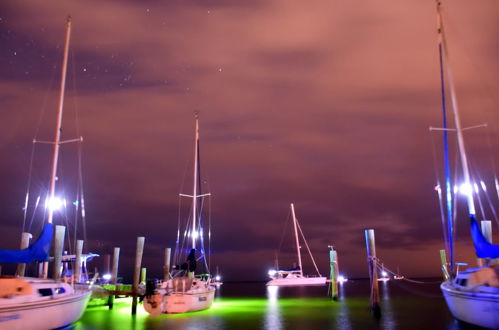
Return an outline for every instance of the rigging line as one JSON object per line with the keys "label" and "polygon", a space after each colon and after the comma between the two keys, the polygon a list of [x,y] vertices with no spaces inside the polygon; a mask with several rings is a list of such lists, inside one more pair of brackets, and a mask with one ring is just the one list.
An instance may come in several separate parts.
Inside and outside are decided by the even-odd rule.
{"label": "rigging line", "polygon": [[286,232],[287,226],[291,217],[291,210],[288,210],[288,214],[286,219],[284,229],[282,233],[281,234],[281,238],[276,255],[277,258],[279,254],[283,243],[285,234]]}
{"label": "rigging line", "polygon": [[[27,230],[28,233],[29,231],[30,233],[31,229],[36,213],[41,197],[41,191],[36,200],[34,209],[32,214],[31,217]],[[44,221],[43,222],[44,224]]]}
{"label": "rigging line", "polygon": [[305,244],[311,258],[314,266],[320,278],[321,275],[319,271],[317,266],[310,249],[304,235],[300,225],[298,219],[296,219],[296,223],[299,230],[302,238]]}
{"label": "rigging line", "polygon": [[[78,167],[78,182],[77,186],[79,187],[79,194],[78,192],[79,199],[77,198],[76,200],[79,205],[79,201],[81,201],[80,213],[82,225],[83,235],[83,241],[87,241],[86,213],[85,205],[85,201],[83,173],[83,142],[82,140],[78,142],[78,151],[77,155]],[[84,251],[88,251],[87,249],[87,245],[84,245]],[[75,238],[76,240],[76,235]]]}
{"label": "rigging line", "polygon": [[76,58],[75,53],[71,48],[70,53],[70,55],[72,71],[73,75],[72,79],[73,105],[75,113],[75,124],[76,132],[77,136],[80,136],[80,132],[79,113],[79,109],[77,99],[76,72],[75,66]]}
{"label": "rigging line", "polygon": [[[486,217],[482,201],[480,194],[479,189],[475,189],[477,188],[476,182],[476,178],[480,177],[475,173],[477,172],[475,168],[473,168],[473,164],[470,162],[470,172],[473,173],[471,178],[474,186],[470,187],[471,191],[470,193],[475,195],[476,196],[476,200],[478,200],[479,207],[482,217],[482,219],[486,219]],[[474,176],[475,180],[472,180]]]}
{"label": "rigging line", "polygon": [[29,199],[29,193],[32,179],[33,165],[35,150],[35,142],[32,143],[32,147],[29,165],[29,171],[28,178],[26,195],[24,209],[23,224],[22,228],[24,233],[26,223],[28,207]]}
{"label": "rigging line", "polygon": [[178,260],[179,249],[180,235],[181,215],[180,216],[181,208],[181,202],[182,198],[180,195],[178,198],[178,217],[177,236],[175,245],[175,249],[173,259],[174,263],[178,263],[179,259]]}
{"label": "rigging line", "polygon": [[432,134],[431,140],[432,142],[432,152],[433,158],[435,179],[437,184],[436,188],[439,200],[439,206],[442,225],[442,232],[444,237],[444,241],[446,246],[446,250],[448,251],[450,250],[448,238],[447,221],[452,221],[446,219],[443,205],[442,190],[442,186],[441,186],[438,172],[437,159],[436,152],[435,141]]}
{"label": "rigging line", "polygon": [[[420,284],[432,284],[441,283],[441,281],[420,281],[408,278],[405,277],[401,280],[406,280],[404,281]],[[383,270],[393,275],[393,276],[400,275],[400,274],[394,272],[383,265],[383,267],[379,264],[381,263],[376,263],[376,266],[379,271],[381,271]],[[381,262],[381,260],[379,259],[377,260]]]}
{"label": "rigging line", "polygon": [[76,201],[75,205],[74,224],[74,243],[75,243],[73,247],[74,251],[76,251],[77,239],[78,220],[79,208],[79,184],[77,184],[76,197],[75,201]]}
{"label": "rigging line", "polygon": [[211,267],[211,196],[212,195],[208,196],[208,266]]}
{"label": "rigging line", "polygon": [[[485,187],[480,184],[481,189],[484,195],[489,207],[490,211],[494,217],[494,219],[497,223],[499,226],[499,219],[498,219],[496,211],[491,199],[485,188]],[[480,206],[482,214],[482,217],[484,220],[488,218],[485,213],[479,193],[480,189],[479,188],[476,192]],[[482,180],[479,181],[483,182]]]}

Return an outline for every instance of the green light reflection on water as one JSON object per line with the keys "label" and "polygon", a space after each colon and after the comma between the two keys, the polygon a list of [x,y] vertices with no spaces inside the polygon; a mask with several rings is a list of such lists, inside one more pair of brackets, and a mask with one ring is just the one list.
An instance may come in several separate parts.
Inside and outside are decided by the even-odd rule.
{"label": "green light reflection on water", "polygon": [[366,313],[366,299],[349,299],[348,308],[342,303],[333,302],[328,298],[282,298],[278,299],[256,298],[228,298],[216,299],[212,307],[206,310],[196,312],[180,314],[165,314],[150,318],[139,303],[136,316],[131,316],[131,299],[116,299],[113,310],[108,310],[107,306],[89,307],[81,319],[75,326],[76,330],[91,329],[132,329],[136,330],[147,329],[268,329],[275,330],[315,326],[331,328],[351,329],[350,318],[360,310],[362,314]]}

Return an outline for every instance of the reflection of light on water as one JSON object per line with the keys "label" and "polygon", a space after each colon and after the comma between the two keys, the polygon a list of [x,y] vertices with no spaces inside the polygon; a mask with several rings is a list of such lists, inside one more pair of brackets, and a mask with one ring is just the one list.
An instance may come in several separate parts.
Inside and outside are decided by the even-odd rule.
{"label": "reflection of light on water", "polygon": [[337,304],[339,305],[335,319],[336,323],[336,328],[343,330],[351,330],[352,326],[350,318],[350,310],[346,303],[345,296],[345,290],[344,283],[347,281],[339,281],[338,296],[338,302],[332,302],[333,304]]}
{"label": "reflection of light on water", "polygon": [[381,284],[381,313],[382,317],[381,319],[382,323],[381,324],[383,329],[391,330],[397,328],[395,320],[391,301],[390,297],[389,282],[384,280]]}
{"label": "reflection of light on water", "polygon": [[265,314],[264,325],[264,329],[272,330],[277,329],[282,329],[282,325],[279,304],[279,297],[278,293],[279,287],[277,286],[267,286],[267,309]]}

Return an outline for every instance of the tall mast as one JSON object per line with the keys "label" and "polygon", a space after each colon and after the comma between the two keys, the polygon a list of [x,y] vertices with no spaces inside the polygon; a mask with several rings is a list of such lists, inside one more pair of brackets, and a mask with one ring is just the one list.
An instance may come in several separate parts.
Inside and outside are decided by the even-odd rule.
{"label": "tall mast", "polygon": [[445,88],[445,75],[443,47],[444,40],[442,26],[442,19],[440,9],[440,4],[437,0],[437,20],[438,42],[441,88],[442,117],[443,127],[444,164],[445,176],[445,192],[446,200],[447,218],[448,248],[450,256],[450,269],[452,274],[454,271],[454,220],[452,202],[452,198],[451,177],[450,170],[449,153],[447,115],[447,108]]}
{"label": "tall mast", "polygon": [[199,131],[198,116],[196,113],[195,118],[195,135],[194,154],[194,158],[193,189],[193,194],[192,199],[193,197],[192,214],[192,248],[195,249],[196,245],[196,238],[197,234],[196,230],[197,222],[197,191],[198,169],[198,159],[199,137]]}
{"label": "tall mast", "polygon": [[[476,213],[473,198],[473,187],[471,183],[471,178],[464,141],[460,119],[454,83],[452,77],[452,73],[449,67],[446,71],[450,91],[452,108],[454,116],[455,127],[457,134],[457,138],[458,146],[465,185],[468,190],[466,194],[468,209],[470,216],[474,218]],[[439,27],[439,34],[441,35],[442,43],[441,41],[444,59],[448,61],[448,53],[445,36],[441,11],[441,2],[437,0],[437,8]]]}
{"label": "tall mast", "polygon": [[298,234],[297,225],[297,220],[295,214],[294,205],[295,204],[291,203],[291,208],[293,220],[295,236],[296,246],[297,250],[298,260],[300,272],[300,274],[304,275],[303,274],[302,265],[300,249]]}
{"label": "tall mast", "polygon": [[58,156],[59,152],[62,127],[62,122],[63,108],[65,88],[67,65],[68,59],[70,38],[71,28],[71,18],[72,17],[68,16],[66,26],[66,30],[64,51],[62,68],[61,75],[61,81],[58,105],[58,110],[56,128],[54,142],[54,148],[52,164],[50,187],[49,186],[48,222],[51,223],[53,222],[53,215],[54,209],[53,205],[55,197],[55,188],[57,177]]}

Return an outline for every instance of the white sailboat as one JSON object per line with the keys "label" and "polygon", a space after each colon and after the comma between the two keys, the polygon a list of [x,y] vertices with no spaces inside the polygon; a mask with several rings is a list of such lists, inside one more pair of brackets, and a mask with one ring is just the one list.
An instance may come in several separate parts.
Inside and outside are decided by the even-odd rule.
{"label": "white sailboat", "polygon": [[[51,329],[66,326],[78,320],[83,313],[90,297],[90,289],[77,290],[71,285],[58,280],[24,277],[15,277],[1,276],[0,281],[0,328],[12,330],[17,329]],[[60,137],[62,120],[64,91],[71,26],[71,18],[67,19],[60,93],[54,147],[49,195],[48,220],[38,240],[29,247],[23,250],[0,250],[0,262],[21,263],[27,263],[37,261],[45,261],[44,278],[46,278],[47,272],[48,252],[52,238],[53,228],[52,222],[54,210],[50,202],[55,200],[55,189],[56,183],[59,147],[61,143]]]}
{"label": "white sailboat", "polygon": [[[447,218],[448,228],[447,235],[449,242],[447,247],[450,252],[450,265],[443,270],[446,280],[440,286],[450,311],[456,319],[478,326],[494,329],[499,329],[499,265],[488,264],[482,267],[473,268],[462,271],[455,268],[452,238],[453,233],[452,222],[454,217],[452,213],[452,194],[450,180],[450,171],[446,170],[446,202],[448,214]],[[475,198],[479,198],[478,185],[473,183],[466,151],[459,114],[455,90],[450,69],[443,66],[447,62],[448,54],[442,20],[441,3],[437,0],[438,28],[442,86],[442,103],[444,111],[444,135],[450,130],[445,127],[445,91],[444,76],[450,89],[451,103],[455,127],[452,131],[456,132],[461,166],[464,184],[468,189],[465,193],[466,197],[472,236],[476,254],[478,258],[487,258],[491,260],[499,257],[499,246],[491,244],[483,235],[478,224],[475,208]],[[439,196],[442,196],[440,187],[438,186]],[[487,194],[486,189],[482,189],[483,193]],[[496,178],[496,190],[498,187]]]}
{"label": "white sailboat", "polygon": [[[147,292],[143,304],[146,311],[152,315],[157,315],[161,313],[183,313],[203,310],[211,307],[214,297],[216,289],[212,286],[203,245],[203,225],[200,216],[202,212],[197,200],[211,194],[200,194],[200,175],[199,171],[200,167],[199,154],[199,125],[197,116],[196,115],[195,134],[194,159],[193,190],[193,195],[180,195],[192,198],[192,213],[185,229],[185,237],[191,241],[188,256],[186,262],[175,268],[171,273],[171,279],[161,283],[155,288],[153,292]],[[206,273],[195,276],[195,272],[198,260],[202,260]],[[178,245],[179,241],[179,236],[178,234],[175,256],[179,256],[183,255],[184,248]],[[196,253],[201,255],[196,257]],[[173,260],[177,262],[180,260]]]}
{"label": "white sailboat", "polygon": [[[297,286],[320,285],[326,285],[326,277],[322,277],[319,271],[305,239],[303,233],[296,217],[293,203],[291,203],[291,211],[293,220],[295,240],[297,252],[298,264],[297,268],[286,270],[273,270],[269,271],[270,281],[265,284],[268,286]],[[315,267],[318,276],[311,277],[307,276],[304,276],[303,272],[298,230],[299,230]]]}

